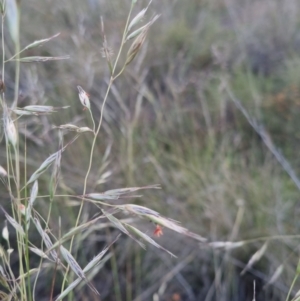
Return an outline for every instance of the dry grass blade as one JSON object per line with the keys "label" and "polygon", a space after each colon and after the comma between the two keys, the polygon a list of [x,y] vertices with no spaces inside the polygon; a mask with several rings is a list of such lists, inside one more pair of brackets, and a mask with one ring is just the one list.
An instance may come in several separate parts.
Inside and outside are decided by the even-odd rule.
{"label": "dry grass blade", "polygon": [[1,209],[5,215],[6,218],[9,222],[15,229],[17,232],[23,236],[25,235],[25,233],[22,226],[12,217],[6,212],[2,206],[0,206]]}
{"label": "dry grass blade", "polygon": [[127,204],[125,205],[120,205],[116,207],[118,208],[129,213],[137,215],[142,215],[146,216],[151,215],[158,217],[162,216],[157,212],[153,210],[143,206],[132,204]]}
{"label": "dry grass blade", "polygon": [[216,242],[212,242],[208,244],[211,247],[215,249],[222,249],[229,250],[241,247],[245,245],[245,243],[244,241],[234,242],[229,242],[231,241],[225,242],[218,241]]}
{"label": "dry grass blade", "polygon": [[[103,193],[93,193],[87,194],[83,197],[91,198],[97,200],[115,200],[121,198],[119,197],[124,197],[128,194],[139,190],[150,189],[160,189],[160,186],[158,185],[148,185],[150,186],[138,187],[134,187],[115,189],[106,191]],[[136,197],[138,196],[133,196]]]}
{"label": "dry grass blade", "polygon": [[300,291],[299,289],[292,300],[293,301],[299,301],[300,299]]}
{"label": "dry grass blade", "polygon": [[58,60],[63,60],[68,59],[71,57],[69,56],[64,56],[54,57],[36,56],[31,56],[29,57],[25,57],[18,59],[14,59],[12,60],[18,61],[24,63],[40,62],[44,62]]}
{"label": "dry grass blade", "polygon": [[[96,266],[94,266],[87,276],[88,280],[91,281],[98,273],[103,267],[106,262],[111,259],[113,255],[112,252],[110,252],[104,256],[98,263]],[[84,283],[82,282],[80,282],[78,288],[79,289],[81,289],[83,287]]]}
{"label": "dry grass blade", "polygon": [[55,243],[53,245],[51,248],[52,249],[57,247],[67,240],[72,238],[72,237],[78,233],[82,232],[82,231],[91,226],[95,223],[100,219],[104,217],[102,216],[100,216],[88,222],[71,229],[69,232],[68,232],[60,239]]}
{"label": "dry grass blade", "polygon": [[156,217],[151,215],[149,216],[148,214],[149,219],[155,223],[159,225],[163,226],[172,230],[178,233],[188,236],[197,240],[201,242],[205,242],[208,240],[207,239],[197,234],[192,232],[185,228],[178,225],[178,222],[168,219],[164,217]]}
{"label": "dry grass blade", "polygon": [[29,116],[31,115],[36,116],[41,115],[35,112],[28,111],[21,109],[13,109],[12,111],[17,115],[21,116],[26,115],[24,116]]}
{"label": "dry grass blade", "polygon": [[130,237],[134,240],[144,249],[145,249],[145,245],[139,241],[133,236],[132,236],[121,222],[111,214],[106,212],[103,210],[102,209],[103,214],[121,231]]}
{"label": "dry grass blade", "polygon": [[104,255],[115,242],[120,238],[121,234],[120,234],[106,247],[96,256],[89,262],[83,270],[86,274],[88,272],[96,266],[97,266]]}
{"label": "dry grass blade", "polygon": [[145,25],[134,31],[127,36],[126,41],[127,41],[134,38],[138,35],[144,30],[148,30],[151,25],[159,18],[159,15],[156,15],[152,20]]}
{"label": "dry grass blade", "polygon": [[174,257],[176,257],[175,255],[168,250],[163,247],[160,245],[150,237],[142,232],[138,229],[130,225],[126,224],[127,229],[128,228],[138,236],[149,243],[158,248],[162,250],[163,250],[169,254]]}
{"label": "dry grass blade", "polygon": [[21,275],[17,278],[18,281],[22,279],[23,278],[25,278],[36,273],[38,273],[39,269],[37,268],[33,268],[35,269],[32,269],[25,273]]}
{"label": "dry grass blade", "polygon": [[35,181],[31,190],[30,198],[29,201],[29,205],[32,207],[35,201],[38,194],[38,181]]}
{"label": "dry grass blade", "polygon": [[[62,255],[68,264],[71,268],[74,273],[79,277],[87,282],[88,282],[88,280],[84,272],[79,265],[75,259],[72,255],[67,249],[62,246],[60,246],[60,250]],[[89,283],[87,283],[87,284],[95,294],[99,295],[99,293],[93,285]]]}
{"label": "dry grass blade", "polygon": [[[84,273],[88,273],[89,272],[93,269],[99,265],[104,255],[115,242],[119,239],[120,235],[118,235],[107,247],[96,256],[93,260],[89,262],[85,268],[83,270]],[[55,300],[56,301],[57,301],[61,300],[71,292],[76,286],[82,282],[82,278],[80,277],[79,277],[70,284]]]}
{"label": "dry grass blade", "polygon": [[[9,242],[9,233],[7,225],[5,225],[2,230],[2,235],[3,239],[4,239]],[[1,254],[0,256],[1,258]]]}
{"label": "dry grass blade", "polygon": [[161,188],[160,185],[156,184],[152,185],[151,185],[140,187],[132,187],[126,188],[114,189],[103,192],[106,194],[118,194],[120,195],[129,193],[134,192],[139,190],[152,189],[159,189]]}
{"label": "dry grass blade", "polygon": [[145,8],[141,11],[133,18],[128,27],[128,31],[140,21],[144,18],[146,12],[150,5],[152,1],[153,0],[151,0],[146,8]]}
{"label": "dry grass blade", "polygon": [[238,99],[235,96],[229,87],[225,79],[223,77],[222,82],[222,87],[224,87],[232,101],[233,101],[235,105],[242,113],[248,122],[262,139],[262,140],[281,165],[282,167],[287,173],[300,191],[300,180],[291,165],[285,157],[281,153],[273,142],[270,136],[266,131],[263,125],[261,124],[255,119],[251,116],[249,114],[242,104],[242,102]]}
{"label": "dry grass blade", "polygon": [[5,277],[5,273],[3,268],[0,264],[0,274]]}
{"label": "dry grass blade", "polygon": [[32,208],[38,194],[38,181],[35,181],[33,186],[31,192],[28,205],[26,209],[26,224],[27,230],[29,229],[30,225],[31,214]]}
{"label": "dry grass blade", "polygon": [[284,265],[282,263],[280,266],[279,265],[270,279],[264,286],[264,288],[265,288],[270,285],[274,283],[279,277],[282,273],[284,269]]}
{"label": "dry grass blade", "polygon": [[3,116],[4,132],[6,139],[9,143],[15,147],[17,145],[18,139],[17,131],[13,121],[11,118],[11,117],[6,106],[4,104],[3,109]]}
{"label": "dry grass blade", "polygon": [[30,250],[34,253],[42,258],[46,259],[51,260],[46,253],[41,250],[37,248],[29,247]]}
{"label": "dry grass blade", "polygon": [[195,233],[191,232],[187,229],[183,227],[180,226],[177,221],[176,221],[163,217],[157,212],[148,208],[141,206],[133,204],[125,204],[127,205],[123,205],[115,206],[118,208],[124,211],[137,215],[142,216],[147,218],[156,224],[163,226],[181,234],[191,237],[197,240],[202,242],[206,242],[208,240],[207,239]]}
{"label": "dry grass blade", "polygon": [[126,61],[125,64],[126,66],[132,62],[132,61],[140,50],[145,41],[148,31],[152,24],[156,21],[159,16],[157,14],[150,22],[141,28],[137,30],[131,34],[127,37],[127,40],[133,37],[137,36],[135,40],[134,40],[127,53]]}
{"label": "dry grass blade", "polygon": [[40,166],[31,176],[27,183],[26,182],[26,186],[31,183],[38,179],[50,166],[56,159],[59,153],[63,152],[64,150],[78,138],[78,135],[75,137],[63,147],[58,151],[48,157]]}
{"label": "dry grass blade", "polygon": [[18,43],[19,35],[19,26],[20,18],[18,10],[18,1],[5,1],[5,5],[6,19],[8,22],[9,31],[12,39],[16,45]]}
{"label": "dry grass blade", "polygon": [[34,47],[41,46],[47,42],[48,42],[53,39],[59,36],[61,34],[59,33],[56,34],[48,38],[35,41],[32,43],[26,46],[22,51],[29,49]]}
{"label": "dry grass blade", "polygon": [[250,269],[253,265],[255,263],[259,261],[265,253],[267,249],[268,245],[268,242],[265,242],[260,249],[253,254],[248,262],[246,266],[241,273],[241,275],[244,275],[246,271]]}
{"label": "dry grass blade", "polygon": [[57,112],[57,110],[64,109],[65,109],[69,108],[69,106],[57,107],[50,106],[34,105],[25,106],[25,107],[21,109],[24,110],[37,113],[50,113]]}
{"label": "dry grass blade", "polygon": [[53,245],[51,240],[47,233],[43,230],[38,219],[36,218],[34,218],[34,222],[38,231],[42,238],[47,248],[48,249],[49,249],[50,254],[54,260],[54,261],[59,262],[59,259],[57,254],[55,250],[52,249]]}
{"label": "dry grass blade", "polygon": [[93,130],[87,127],[78,127],[74,125],[70,124],[63,124],[65,125],[56,126],[53,128],[57,128],[62,130],[73,131],[80,133],[86,132],[90,131],[88,132],[93,132]]}
{"label": "dry grass blade", "polygon": [[[53,167],[52,175],[51,176],[49,189],[50,191],[50,196],[52,200],[56,191],[60,175],[61,163],[62,151],[58,151],[57,154]],[[61,142],[62,144],[62,141]]]}
{"label": "dry grass blade", "polygon": [[90,110],[90,104],[89,95],[81,86],[77,86],[79,93],[79,98],[82,105]]}
{"label": "dry grass blade", "polygon": [[86,198],[90,198],[96,200],[115,200],[119,198],[119,195],[114,195],[116,194],[111,195],[107,195],[104,193],[89,193],[91,194],[87,194],[82,197]]}
{"label": "dry grass blade", "polygon": [[57,152],[49,156],[40,166],[31,176],[27,183],[25,184],[27,185],[37,180],[40,176],[42,174],[46,171],[55,160],[57,156],[57,155],[60,151]]}
{"label": "dry grass blade", "polygon": [[7,172],[0,164],[0,176],[3,177],[7,177]]}

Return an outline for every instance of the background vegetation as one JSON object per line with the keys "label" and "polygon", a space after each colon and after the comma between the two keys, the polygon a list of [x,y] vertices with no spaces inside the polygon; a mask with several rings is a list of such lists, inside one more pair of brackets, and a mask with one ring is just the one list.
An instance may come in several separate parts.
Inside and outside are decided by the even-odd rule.
{"label": "background vegetation", "polygon": [[[143,191],[143,198],[135,198],[130,202],[146,206],[182,223],[192,231],[208,238],[210,242],[243,241],[242,246],[230,250],[206,247],[191,239],[166,230],[157,242],[178,256],[177,260],[149,246],[145,252],[134,241],[123,235],[110,252],[116,255],[108,260],[92,282],[101,294],[101,300],[206,300],[253,300],[253,280],[256,284],[256,300],[285,300],[294,278],[299,257],[299,238],[288,235],[299,235],[299,189],[285,170],[299,175],[300,53],[300,2],[296,0],[191,0],[185,1],[161,0],[151,3],[148,14],[160,13],[160,17],[151,28],[146,42],[138,56],[115,83],[109,96],[104,114],[104,123],[96,147],[96,153],[87,190],[91,192],[123,187],[161,184],[162,190]],[[108,43],[116,56],[131,0],[72,0],[50,1],[29,0],[21,2],[21,45],[60,33],[59,37],[39,48],[26,51],[28,55],[60,56],[71,55],[69,60],[21,65],[19,106],[34,105],[71,106],[53,115],[32,117],[20,122],[19,129],[27,147],[27,175],[36,170],[47,156],[57,150],[59,142],[52,126],[67,123],[92,127],[78,100],[77,84],[82,86],[90,95],[92,109],[97,120],[109,79],[106,61],[101,56],[102,39],[100,15],[103,19]],[[63,154],[62,175],[58,188],[66,193],[80,195],[88,163],[91,140],[88,134],[81,137]],[[117,230],[94,228],[81,245],[77,259],[83,266],[106,245],[108,237]],[[57,217],[63,212],[68,214],[62,216],[62,229],[70,229],[74,224],[78,209],[77,201],[61,197],[54,202],[51,230],[58,232]],[[42,275],[37,287],[38,300],[49,300],[50,280]],[[13,99],[14,83],[14,66],[7,64],[6,93],[8,100]],[[250,258],[268,240],[268,245],[261,259],[241,275]],[[98,300],[87,287],[75,294],[76,300]],[[48,201],[41,199],[37,205],[41,213],[47,213]],[[38,185],[47,190],[50,174],[42,176]],[[6,165],[4,141],[1,142],[0,165]],[[0,188],[1,202],[8,207],[9,200],[5,191]],[[93,209],[86,206],[83,216],[86,220],[94,215]],[[148,2],[137,0],[135,14],[146,6]],[[14,53],[12,41],[6,40],[6,50],[9,55]],[[297,281],[292,290],[292,296],[296,295],[299,285]],[[144,223],[144,232],[150,235],[152,230]],[[110,148],[108,159],[103,160],[105,152]],[[251,118],[257,121],[256,131],[251,122]],[[247,113],[248,119],[241,110],[241,104]],[[285,167],[283,157],[291,166]],[[280,155],[275,159],[274,150]],[[1,246],[7,243],[0,239]]]}

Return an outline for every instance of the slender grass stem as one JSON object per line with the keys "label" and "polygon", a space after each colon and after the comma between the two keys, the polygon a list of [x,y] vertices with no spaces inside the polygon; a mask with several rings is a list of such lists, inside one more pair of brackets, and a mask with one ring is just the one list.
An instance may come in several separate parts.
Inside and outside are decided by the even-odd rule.
{"label": "slender grass stem", "polygon": [[[108,86],[103,101],[100,112],[100,117],[98,125],[96,132],[94,130],[94,138],[92,142],[91,150],[90,152],[89,163],[85,178],[84,180],[83,195],[80,206],[75,225],[76,228],[79,223],[81,216],[83,208],[84,202],[84,196],[86,193],[88,177],[89,177],[92,165],[95,146],[96,145],[97,137],[100,131],[103,120],[104,111],[108,96],[111,89],[112,85],[116,78],[120,76],[124,70],[124,67],[115,77],[114,75],[120,56],[122,52],[125,41],[126,36],[128,29],[129,22],[134,4],[132,3],[128,15],[123,33],[121,44],[114,65]],[[67,279],[69,270],[69,265],[68,265],[63,281],[62,287],[61,291],[63,291],[65,283]],[[75,236],[72,236],[69,251],[71,252]],[[93,116],[92,118],[94,123]],[[71,297],[71,293],[69,296]]]}
{"label": "slender grass stem", "polygon": [[4,34],[4,28],[5,14],[2,14],[1,30],[1,34],[2,38],[1,37],[2,47],[2,74],[1,79],[2,77],[3,90],[2,95],[2,99],[0,99],[0,103],[3,108],[4,102],[3,104],[5,97],[4,99],[5,81],[5,51]]}
{"label": "slender grass stem", "polygon": [[19,90],[20,72],[20,60],[19,62],[20,54],[20,40],[19,36],[20,22],[20,6],[18,6],[18,25],[17,23],[18,29],[18,35],[15,42],[15,46],[16,58],[17,58],[15,64],[15,80],[14,95],[14,99],[13,103],[12,108],[16,108],[17,106],[19,94]]}
{"label": "slender grass stem", "polygon": [[[32,296],[31,283],[30,274],[28,273],[30,269],[30,265],[29,248],[29,226],[28,228],[27,223],[26,221],[25,244],[25,261],[27,273],[27,278],[28,296],[29,300],[32,300]],[[26,186],[27,170],[27,166],[26,162],[27,154],[27,139],[25,138],[24,156],[25,160],[24,165],[24,178],[25,184]],[[25,196],[24,194],[25,200],[27,197],[27,191],[25,188],[24,192]],[[27,202],[26,207],[27,209],[28,203],[28,202]],[[25,220],[27,221],[27,215]]]}
{"label": "slender grass stem", "polygon": [[291,294],[294,286],[299,276],[299,275],[297,272],[296,274],[289,289],[287,296],[285,301],[289,301],[290,297]]}

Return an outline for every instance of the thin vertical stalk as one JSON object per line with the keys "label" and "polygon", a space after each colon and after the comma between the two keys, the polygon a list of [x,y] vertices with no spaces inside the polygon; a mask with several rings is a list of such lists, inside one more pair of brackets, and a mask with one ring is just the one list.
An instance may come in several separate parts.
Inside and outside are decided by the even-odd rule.
{"label": "thin vertical stalk", "polygon": [[[27,223],[24,225],[26,226],[25,239],[25,259],[26,269],[28,274],[27,278],[28,296],[29,300],[31,301],[32,299],[31,283],[30,278],[29,269],[30,271],[30,266],[29,247],[29,232],[28,234],[29,227],[27,227]],[[24,179],[25,185],[26,187],[27,171],[27,140],[25,135],[24,159],[25,157],[24,168]],[[25,201],[27,198],[27,189],[25,189],[24,195]],[[27,202],[26,207],[27,209],[28,203],[28,202]],[[26,217],[26,222],[27,220],[27,215]]]}
{"label": "thin vertical stalk", "polygon": [[[5,13],[2,14],[1,25],[1,35],[2,53],[2,82],[3,86],[2,99],[0,99],[0,103],[3,108],[4,105],[4,96],[5,79],[4,81],[5,75],[5,52],[4,35],[4,27]],[[2,5],[4,5],[3,3],[2,1]]]}
{"label": "thin vertical stalk", "polygon": [[14,99],[12,107],[13,108],[17,107],[19,93],[19,89],[20,71],[20,60],[19,62],[20,54],[20,37],[19,33],[20,25],[20,5],[18,5],[18,11],[17,9],[18,17],[18,25],[17,23],[18,31],[18,35],[15,42],[15,51],[16,55],[15,62],[15,80],[14,95]]}
{"label": "thin vertical stalk", "polygon": [[[132,2],[128,15],[123,33],[121,44],[113,67],[109,83],[103,101],[100,112],[100,117],[96,132],[94,130],[94,137],[92,143],[89,160],[89,163],[84,182],[83,192],[80,206],[75,225],[76,228],[79,223],[81,216],[83,208],[87,186],[88,177],[89,177],[92,165],[94,152],[95,147],[97,138],[101,128],[103,120],[104,110],[108,97],[108,95],[111,89],[113,82],[121,75],[125,68],[123,67],[121,71],[114,78],[114,75],[120,56],[122,52],[126,37],[128,29],[129,22],[134,4],[133,2]],[[69,270],[69,266],[68,264],[64,278],[61,291],[63,291],[68,274]],[[74,234],[71,239],[69,250],[71,252],[73,246],[74,238]],[[71,295],[68,296],[71,297]]]}

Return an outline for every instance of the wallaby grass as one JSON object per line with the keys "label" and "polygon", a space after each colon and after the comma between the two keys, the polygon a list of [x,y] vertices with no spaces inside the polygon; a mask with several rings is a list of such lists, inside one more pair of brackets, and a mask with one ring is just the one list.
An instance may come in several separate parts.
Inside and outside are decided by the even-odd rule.
{"label": "wallaby grass", "polygon": [[[148,207],[176,220],[194,232],[209,237],[211,242],[242,241],[264,237],[272,237],[261,259],[243,276],[239,275],[253,254],[262,247],[266,239],[258,240],[231,250],[199,247],[198,243],[165,230],[158,242],[179,257],[175,260],[152,247],[146,252],[130,239],[122,237],[113,245],[101,270],[93,280],[103,300],[253,300],[253,280],[256,280],[256,300],[286,300],[298,262],[298,238],[275,239],[279,235],[298,234],[298,190],[224,91],[220,89],[220,76],[229,75],[229,85],[249,113],[264,125],[273,140],[297,172],[298,161],[298,95],[292,87],[299,85],[298,66],[298,36],[300,7],[296,0],[283,4],[279,1],[192,1],[187,2],[153,1],[148,12],[150,16],[157,12],[162,16],[152,28],[140,53],[113,87],[107,101],[101,134],[96,142],[93,162],[86,192],[104,191],[118,187],[142,186],[159,182],[163,189],[142,192],[143,198],[109,202],[113,204],[133,203]],[[19,106],[34,105],[71,106],[50,116],[33,116],[19,120],[20,149],[24,149],[26,140],[27,156],[20,154],[21,169],[26,162],[28,178],[48,156],[58,150],[57,130],[52,126],[68,123],[93,128],[88,111],[83,111],[78,100],[77,85],[82,86],[90,95],[91,106],[95,120],[99,120],[102,103],[109,80],[109,73],[105,61],[101,56],[101,30],[99,12],[103,15],[106,37],[116,56],[130,1],[63,1],[57,2],[32,0],[22,4],[21,25],[21,46],[61,32],[58,38],[33,51],[32,55],[57,56],[68,54],[71,60],[21,66]],[[82,186],[89,161],[92,133],[84,133],[62,153],[61,173],[57,193],[64,195],[54,202],[49,227],[57,237],[62,236],[76,224],[80,200],[68,195],[82,195]],[[87,230],[84,242],[79,239],[74,241],[74,250],[79,249],[76,258],[82,268],[115,236],[115,229],[93,225]],[[54,265],[44,265],[35,290],[39,300],[48,300],[51,294]],[[14,94],[14,76],[13,65],[7,65],[6,78],[6,97],[11,100]],[[37,198],[34,207],[42,216],[47,216],[49,203],[48,198]],[[14,231],[9,227],[12,246],[11,264],[17,276],[18,268]],[[99,300],[87,286],[75,293],[77,300]],[[39,180],[39,195],[47,195],[51,172],[46,172]],[[86,205],[83,211],[83,222],[91,219],[95,213],[93,207]],[[284,268],[275,282],[263,288],[282,263]],[[151,223],[138,222],[139,229],[151,236]],[[61,274],[57,273],[54,294],[59,295],[63,279]],[[13,44],[8,37],[6,47],[8,57],[14,54]],[[135,14],[148,4],[137,1]],[[0,152],[1,165],[6,166],[5,151]],[[103,155],[110,144],[111,148],[108,158],[103,161]],[[101,182],[101,176],[106,172],[112,172],[109,177]],[[36,247],[40,246],[40,236],[35,232]],[[30,255],[31,264],[36,265],[36,255]],[[75,134],[65,135],[65,142],[70,141]],[[9,196],[3,191],[6,207]],[[0,244],[7,247],[7,242],[2,239]],[[292,296],[298,291],[296,282]],[[126,50],[120,61],[125,60]],[[58,216],[62,216],[60,226]]]}

